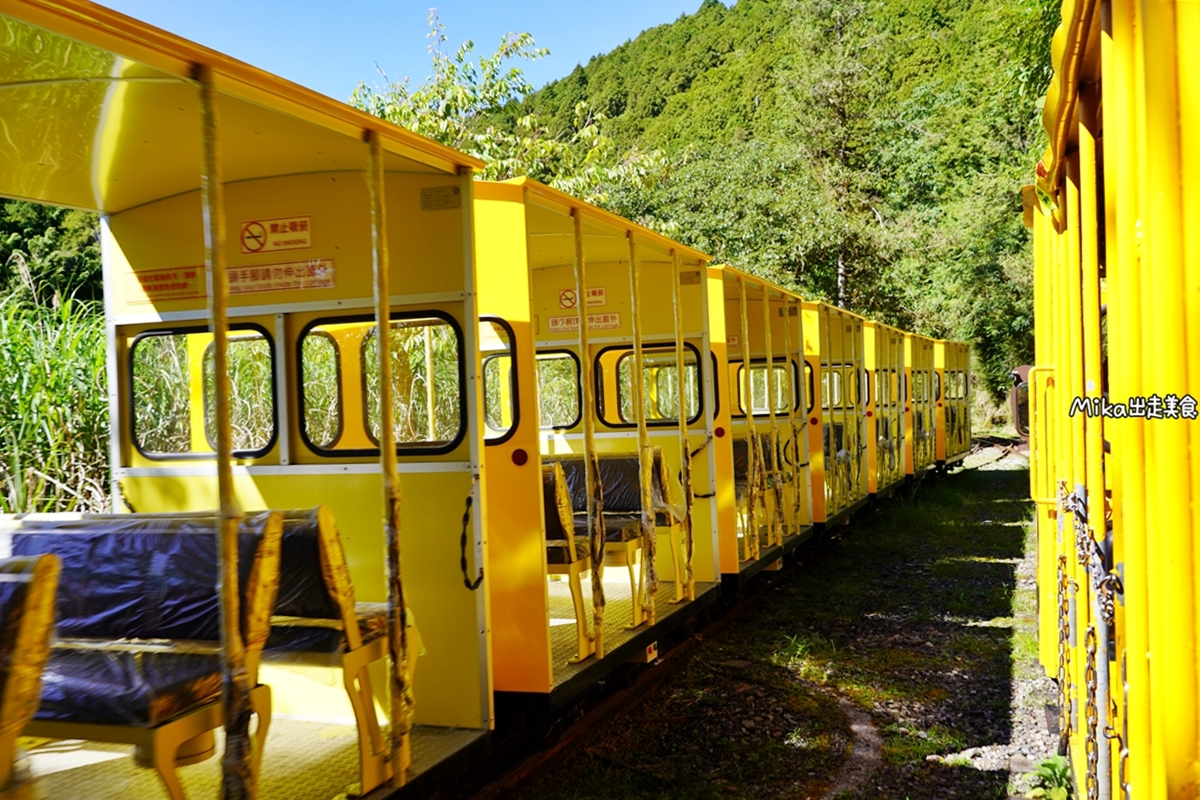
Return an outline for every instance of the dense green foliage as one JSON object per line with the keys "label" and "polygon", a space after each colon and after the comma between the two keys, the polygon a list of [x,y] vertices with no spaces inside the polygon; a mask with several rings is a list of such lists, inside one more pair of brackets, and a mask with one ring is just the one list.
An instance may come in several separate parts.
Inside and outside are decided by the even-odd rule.
{"label": "dense green foliage", "polygon": [[107,508],[107,466],[108,418],[103,317],[87,306],[68,299],[53,310],[16,297],[0,302],[0,436],[0,512],[88,510],[102,511]]}
{"label": "dense green foliage", "polygon": [[645,151],[635,144],[618,145],[608,132],[605,113],[596,111],[586,102],[574,103],[554,130],[536,113],[518,113],[510,118],[496,119],[496,109],[518,109],[533,89],[518,66],[508,66],[507,62],[539,59],[549,54],[527,33],[506,35],[494,54],[473,61],[474,43],[467,40],[450,55],[445,48],[448,39],[434,9],[429,15],[433,74],[419,88],[410,88],[408,81],[388,82],[381,89],[360,84],[350,98],[351,104],[394,123],[471,154],[487,163],[477,178],[497,181],[525,175],[594,203],[610,205],[610,192],[618,188],[646,190],[655,184],[665,168],[659,150]]}
{"label": "dense green foliage", "polygon": [[1021,224],[1019,189],[1044,143],[1037,120],[1038,96],[1048,81],[1049,39],[1058,18],[1054,0],[742,0],[729,9],[715,0],[706,0],[696,13],[647,32],[495,115],[511,124],[521,115],[535,114],[553,129],[567,125],[569,109],[582,102],[608,115],[608,132],[619,146],[662,149],[669,167],[653,186],[617,188],[608,204],[613,210],[665,231],[727,262],[871,316],[928,334],[972,340],[984,385],[996,394],[1004,389],[1010,368],[1032,358],[1032,301],[1029,236]]}
{"label": "dense green foliage", "polygon": [[92,213],[25,202],[0,200],[0,291],[4,296],[19,295],[42,304],[53,304],[69,297],[91,300],[101,297],[101,265],[97,216]]}

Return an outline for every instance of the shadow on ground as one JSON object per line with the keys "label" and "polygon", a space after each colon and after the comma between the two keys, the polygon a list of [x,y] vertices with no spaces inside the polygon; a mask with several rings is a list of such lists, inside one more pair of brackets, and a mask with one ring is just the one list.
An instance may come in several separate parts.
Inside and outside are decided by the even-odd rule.
{"label": "shadow on ground", "polygon": [[869,713],[883,740],[882,764],[866,783],[838,798],[1006,798],[1009,794],[1009,770],[976,770],[965,758],[928,759],[1009,740],[1015,571],[1024,551],[1028,477],[1025,468],[1009,460],[925,481],[854,519],[851,526],[782,576],[756,609],[701,644],[683,667],[641,705],[599,727],[588,744],[521,792],[523,798],[607,798],[822,797],[833,783],[852,737],[837,703],[843,697]]}

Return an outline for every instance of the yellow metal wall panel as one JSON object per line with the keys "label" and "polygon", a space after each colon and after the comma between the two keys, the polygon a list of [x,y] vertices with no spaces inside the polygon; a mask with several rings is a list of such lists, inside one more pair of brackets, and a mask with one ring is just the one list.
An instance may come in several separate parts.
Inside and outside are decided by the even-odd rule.
{"label": "yellow metal wall panel", "polygon": [[[232,313],[239,308],[266,305],[366,300],[373,296],[367,187],[360,170],[316,175],[300,175],[230,184],[225,189]],[[105,252],[120,280],[111,288],[110,308],[115,316],[205,310],[203,254],[198,193],[192,192],[109,216],[113,247]],[[454,206],[459,180],[451,176],[389,175],[385,179],[389,209],[389,236],[394,252],[390,285],[393,295],[462,292],[462,208]],[[288,221],[308,224],[310,236],[306,241],[299,230],[293,240],[310,242],[310,246],[246,253],[248,247],[266,247],[251,235]],[[166,286],[147,295],[142,283],[165,274],[175,276]],[[306,288],[285,288],[303,281]],[[195,270],[199,277],[185,276]]]}
{"label": "yellow metal wall panel", "polygon": [[728,326],[726,318],[726,296],[724,270],[719,267],[707,267],[705,271],[705,289],[708,294],[709,316],[707,322],[712,350],[716,361],[713,379],[713,391],[717,398],[716,411],[714,418],[714,439],[711,445],[715,469],[716,509],[720,571],[725,574],[737,574],[739,561],[732,442],[732,402],[728,382],[730,349],[728,340],[733,330]]}
{"label": "yellow metal wall panel", "polygon": [[[554,684],[549,631],[549,608],[539,445],[539,410],[530,305],[530,282],[527,261],[524,192],[520,187],[484,182],[477,185],[475,209],[477,243],[477,281],[480,315],[501,317],[511,325],[516,339],[514,343],[519,425],[506,442],[484,446],[483,453],[488,479],[484,510],[489,520],[489,589],[492,607],[494,678],[495,690],[548,693]],[[518,451],[525,453],[525,463],[519,465],[513,460]]]}

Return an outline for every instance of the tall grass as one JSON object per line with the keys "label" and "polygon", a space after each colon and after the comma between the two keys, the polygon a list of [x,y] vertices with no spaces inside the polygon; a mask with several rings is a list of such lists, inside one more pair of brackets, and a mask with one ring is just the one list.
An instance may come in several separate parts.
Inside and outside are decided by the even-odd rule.
{"label": "tall grass", "polygon": [[108,460],[107,453],[108,415],[103,316],[92,306],[69,300],[52,310],[14,296],[0,302],[0,512],[90,510],[107,511]]}

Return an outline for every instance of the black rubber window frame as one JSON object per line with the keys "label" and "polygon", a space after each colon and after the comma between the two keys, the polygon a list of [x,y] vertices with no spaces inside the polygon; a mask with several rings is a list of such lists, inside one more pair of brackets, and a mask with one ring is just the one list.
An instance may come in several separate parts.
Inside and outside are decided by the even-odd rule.
{"label": "black rubber window frame", "polygon": [[[729,360],[728,364],[738,364],[736,383],[737,387],[736,403],[732,402],[735,398],[731,397],[731,419],[745,419],[747,415],[744,411],[744,381],[741,374],[745,364],[744,360]],[[795,360],[790,357],[785,358],[791,367],[792,377],[793,412],[800,410],[799,393],[795,391],[799,384],[799,372]],[[757,365],[766,366],[766,358],[755,358],[750,361],[751,368]],[[769,411],[753,414],[755,419],[769,418]],[[787,408],[775,410],[776,415],[787,413]],[[783,366],[778,364],[778,359],[772,359],[772,366]],[[807,368],[809,362],[805,361]]]}
{"label": "black rubber window frame", "polygon": [[[341,439],[345,426],[342,356],[341,348],[335,337],[325,331],[312,331],[307,326],[297,341],[297,370],[302,372],[303,356],[303,344],[309,335],[329,340],[334,349],[336,373],[337,405],[337,416],[338,424],[335,435],[329,443],[320,447],[336,453],[336,444]],[[309,438],[305,421],[305,413],[303,382],[298,383],[300,389],[297,395],[297,407],[299,412],[298,427],[302,440],[309,449],[315,452],[319,449]]]}
{"label": "black rubber window frame", "polygon": [[[609,429],[633,429],[638,427],[636,421],[609,422],[606,418],[606,410],[604,399],[603,371],[600,367],[601,357],[606,353],[618,350],[627,351],[618,358],[614,366],[614,373],[619,376],[620,365],[623,360],[633,355],[633,345],[610,345],[598,351],[594,361],[596,384],[597,421]],[[704,416],[704,375],[701,367],[702,359],[698,348],[690,342],[684,342],[684,348],[694,354],[697,371],[697,412],[686,421],[689,426],[697,424]],[[656,420],[646,420],[647,427],[679,427],[678,418]],[[643,345],[643,350],[670,350],[673,354],[674,342],[666,343],[652,342]],[[618,404],[617,415],[620,419],[620,384],[619,379],[617,384]]]}
{"label": "black rubber window frame", "polygon": [[[421,320],[435,319],[448,324],[455,335],[458,348],[459,419],[458,431],[454,439],[431,446],[428,442],[397,443],[397,455],[418,456],[446,455],[459,447],[466,437],[468,430],[464,344],[462,329],[457,320],[445,312],[434,309],[391,312],[388,321]],[[359,379],[363,384],[362,390],[364,431],[368,439],[376,443],[376,447],[337,449],[316,447],[308,438],[301,427],[302,440],[308,449],[318,456],[330,458],[348,458],[380,455],[378,441],[369,431],[365,369],[360,369]],[[357,314],[354,315],[322,317],[311,321],[302,328],[296,342],[297,354],[296,386],[303,386],[303,371],[300,350],[303,340],[313,329],[323,325],[375,321],[374,314]],[[298,413],[302,420],[304,414],[303,394],[298,392]],[[368,335],[363,335],[362,346],[366,345]]]}
{"label": "black rubber window frame", "polygon": [[582,363],[578,354],[569,349],[561,348],[540,350],[535,352],[535,380],[540,388],[537,363],[542,356],[557,356],[564,355],[568,356],[573,360],[575,367],[575,383],[577,387],[576,405],[576,417],[569,425],[560,425],[543,426],[540,424],[541,404],[540,391],[538,396],[539,408],[539,430],[556,430],[561,431],[574,429],[581,424],[583,413],[582,386]]}
{"label": "black rubber window frame", "polygon": [[[480,323],[490,323],[499,325],[507,334],[509,343],[508,354],[511,363],[510,374],[510,388],[512,423],[506,432],[499,436],[488,437],[485,429],[483,438],[485,447],[500,445],[510,440],[516,433],[520,424],[519,379],[518,375],[516,341],[515,333],[509,321],[497,316],[481,316]],[[480,378],[484,381],[483,404],[483,427],[488,430],[487,417],[486,364],[492,359],[499,357],[504,353],[498,352],[489,355],[482,360]]]}
{"label": "black rubber window frame", "polygon": [[[157,453],[144,450],[138,440],[134,396],[134,359],[137,347],[143,340],[154,337],[172,335],[185,335],[210,331],[208,325],[159,328],[143,331],[135,336],[128,346],[127,367],[127,380],[129,403],[128,419],[131,444],[141,456],[154,461],[189,461],[212,460],[216,458],[216,452]],[[264,447],[254,451],[233,451],[230,457],[240,459],[258,459],[269,453],[277,444],[279,432],[279,389],[277,379],[275,342],[269,331],[261,324],[249,322],[237,322],[228,326],[229,334],[241,331],[253,331],[263,335],[267,342],[271,354],[272,434]],[[201,360],[201,379],[203,382],[203,354]],[[205,403],[203,384],[201,403]],[[205,429],[205,440],[208,441],[207,423]]]}

